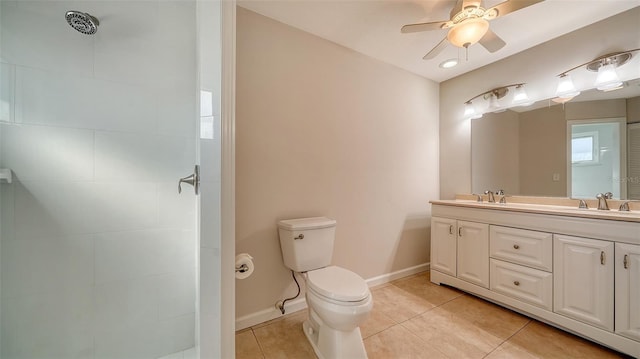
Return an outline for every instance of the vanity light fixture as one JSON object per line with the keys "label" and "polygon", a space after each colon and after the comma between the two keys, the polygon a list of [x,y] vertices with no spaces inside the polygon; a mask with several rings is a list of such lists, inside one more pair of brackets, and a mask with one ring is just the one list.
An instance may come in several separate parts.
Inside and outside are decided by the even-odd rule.
{"label": "vanity light fixture", "polygon": [[556,98],[557,98],[570,100],[581,93],[577,90],[574,84],[570,74],[565,73],[560,75],[558,86],[555,94]]}
{"label": "vanity light fixture", "polygon": [[568,102],[580,93],[576,88],[569,73],[570,72],[584,66],[587,70],[598,73],[594,85],[595,88],[602,91],[610,91],[621,88],[623,84],[616,71],[616,68],[621,66],[628,62],[632,57],[632,53],[640,51],[640,48],[637,49],[629,50],[607,54],[572,68],[558,75],[559,79],[558,86],[556,92],[556,98],[553,99],[554,102],[563,103]]}
{"label": "vanity light fixture", "polygon": [[[464,118],[469,119],[477,119],[482,117],[483,112],[478,110],[478,105],[473,103],[479,101],[488,102],[488,106],[484,112],[492,112],[496,113],[504,111],[510,107],[523,106],[527,106],[533,103],[529,98],[524,89],[524,83],[518,83],[492,89],[475,96],[464,103],[465,105]],[[514,94],[510,104],[508,105],[503,105],[498,101],[506,96],[512,86],[514,89]]]}
{"label": "vanity light fixture", "polygon": [[520,84],[515,86],[513,99],[512,100],[512,105],[517,106],[528,106],[534,103],[530,100],[527,94],[524,89],[523,84]]}

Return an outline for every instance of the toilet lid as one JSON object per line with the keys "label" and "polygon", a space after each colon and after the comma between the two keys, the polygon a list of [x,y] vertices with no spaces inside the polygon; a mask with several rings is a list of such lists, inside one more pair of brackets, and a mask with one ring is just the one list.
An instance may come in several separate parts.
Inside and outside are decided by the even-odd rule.
{"label": "toilet lid", "polygon": [[369,294],[369,290],[365,280],[355,273],[343,268],[335,266],[330,266],[323,268],[307,272],[307,285],[318,294],[338,301],[353,302],[365,299]]}

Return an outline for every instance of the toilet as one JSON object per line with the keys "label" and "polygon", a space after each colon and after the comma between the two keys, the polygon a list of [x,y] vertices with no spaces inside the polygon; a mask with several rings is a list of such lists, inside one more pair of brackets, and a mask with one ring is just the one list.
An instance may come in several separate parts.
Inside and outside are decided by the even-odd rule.
{"label": "toilet", "polygon": [[324,217],[294,219],[278,221],[280,242],[285,266],[296,272],[302,273],[306,284],[306,300],[309,312],[309,318],[303,322],[303,330],[319,359],[360,358],[367,358],[359,326],[368,317],[373,305],[372,296],[364,279],[357,274],[341,267],[330,265],[332,256],[335,236],[336,220]]}

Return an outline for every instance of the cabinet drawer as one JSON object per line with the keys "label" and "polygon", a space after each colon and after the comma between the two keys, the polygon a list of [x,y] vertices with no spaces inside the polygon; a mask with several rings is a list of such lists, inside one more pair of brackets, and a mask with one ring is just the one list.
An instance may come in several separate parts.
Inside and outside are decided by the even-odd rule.
{"label": "cabinet drawer", "polygon": [[551,273],[522,266],[494,259],[491,259],[491,267],[490,271],[491,275],[491,290],[548,310],[552,310],[552,295],[553,281]]}
{"label": "cabinet drawer", "polygon": [[490,226],[490,257],[527,266],[547,271],[552,271],[552,249],[553,245],[552,234],[549,233],[496,226]]}

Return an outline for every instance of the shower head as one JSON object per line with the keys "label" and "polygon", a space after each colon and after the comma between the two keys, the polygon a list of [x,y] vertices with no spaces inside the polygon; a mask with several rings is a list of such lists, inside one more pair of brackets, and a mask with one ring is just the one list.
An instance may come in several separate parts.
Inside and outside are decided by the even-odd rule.
{"label": "shower head", "polygon": [[84,34],[91,35],[95,34],[99,25],[99,20],[93,16],[89,14],[78,11],[67,11],[65,17],[69,25],[79,32]]}

